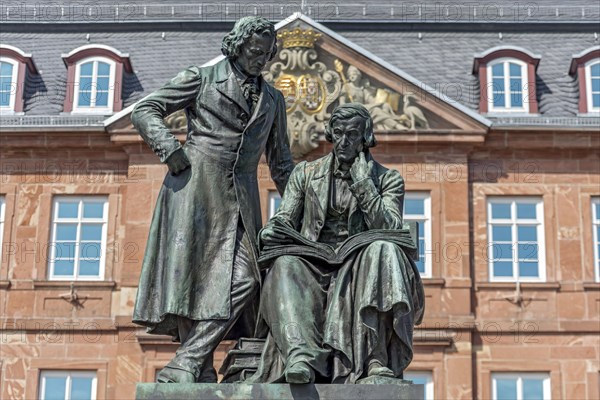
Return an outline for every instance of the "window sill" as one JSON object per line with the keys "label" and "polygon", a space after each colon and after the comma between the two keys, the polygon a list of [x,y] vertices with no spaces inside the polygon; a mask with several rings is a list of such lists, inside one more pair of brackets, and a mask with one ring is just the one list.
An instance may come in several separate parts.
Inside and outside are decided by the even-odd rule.
{"label": "window sill", "polygon": [[584,282],[583,285],[584,291],[600,291],[600,282]]}
{"label": "window sill", "polygon": [[115,112],[111,109],[101,108],[97,109],[92,108],[88,109],[75,109],[70,112],[65,114],[72,115],[97,115],[112,116]]}
{"label": "window sill", "polygon": [[436,286],[443,287],[445,284],[445,279],[441,278],[427,278],[421,277],[422,282],[424,287],[438,287]]}
{"label": "window sill", "polygon": [[51,280],[33,280],[33,287],[36,289],[40,288],[53,289],[68,289],[72,286],[76,288],[95,288],[100,289],[104,288],[108,289],[112,289],[116,287],[116,281],[70,281],[66,280],[62,281]]}
{"label": "window sill", "polygon": [[512,110],[508,109],[510,110],[502,111],[495,110],[487,113],[481,114],[487,117],[499,118],[506,117],[538,117],[542,115],[538,113],[531,113],[527,111],[521,110]]}
{"label": "window sill", "polygon": [[[559,282],[520,282],[520,286],[521,290],[539,290],[558,291],[561,286]],[[514,291],[517,287],[516,282],[482,282],[476,284],[476,291],[487,290],[507,290]]]}

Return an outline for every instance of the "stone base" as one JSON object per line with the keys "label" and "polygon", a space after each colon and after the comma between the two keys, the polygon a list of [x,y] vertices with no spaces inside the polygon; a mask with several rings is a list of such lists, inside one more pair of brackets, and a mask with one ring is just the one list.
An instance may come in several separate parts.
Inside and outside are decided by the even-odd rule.
{"label": "stone base", "polygon": [[326,400],[331,399],[350,400],[357,399],[364,400],[389,400],[424,399],[424,386],[412,384],[368,384],[364,385],[324,384],[307,384],[301,385],[279,384],[208,384],[204,383],[188,384],[182,384],[166,383],[162,384],[150,383],[141,383],[137,385],[136,400],[165,400],[169,399],[188,400],[206,399],[223,400],[271,399],[284,400]]}
{"label": "stone base", "polygon": [[412,381],[410,380],[397,379],[397,378],[381,376],[369,376],[361,379],[356,382],[358,384],[363,384],[386,385],[412,385]]}

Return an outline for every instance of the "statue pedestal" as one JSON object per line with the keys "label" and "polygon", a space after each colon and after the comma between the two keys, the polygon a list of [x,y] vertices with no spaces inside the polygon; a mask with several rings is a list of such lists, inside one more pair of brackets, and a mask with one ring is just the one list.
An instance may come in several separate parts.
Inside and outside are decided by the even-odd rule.
{"label": "statue pedestal", "polygon": [[183,384],[165,383],[161,384],[151,383],[141,383],[137,385],[136,400],[159,400],[176,399],[180,400],[215,399],[241,400],[254,399],[301,400],[318,400],[339,399],[349,400],[394,399],[399,400],[424,398],[424,386],[401,382],[397,384],[309,384],[301,385],[279,384],[257,384],[233,383],[211,384],[207,383]]}

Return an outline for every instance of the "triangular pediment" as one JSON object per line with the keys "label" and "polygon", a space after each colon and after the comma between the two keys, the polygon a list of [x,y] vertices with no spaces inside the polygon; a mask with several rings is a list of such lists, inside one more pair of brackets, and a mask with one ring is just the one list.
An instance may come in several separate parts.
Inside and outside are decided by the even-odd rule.
{"label": "triangular pediment", "polygon": [[[278,39],[278,53],[265,69],[264,78],[283,93],[286,100],[288,132],[293,153],[296,157],[300,157],[317,147],[323,136],[324,124],[335,107],[343,102],[356,102],[364,104],[370,111],[374,121],[375,132],[378,137],[385,136],[387,140],[453,141],[460,135],[462,141],[481,141],[491,123],[482,116],[452,100],[447,99],[428,86],[308,17],[298,13],[276,24]],[[133,107],[129,107],[106,121],[107,130],[124,132],[131,128],[128,115]],[[176,113],[165,120],[174,131],[181,131],[187,126],[184,113]],[[207,65],[218,62],[222,56],[210,61]]]}

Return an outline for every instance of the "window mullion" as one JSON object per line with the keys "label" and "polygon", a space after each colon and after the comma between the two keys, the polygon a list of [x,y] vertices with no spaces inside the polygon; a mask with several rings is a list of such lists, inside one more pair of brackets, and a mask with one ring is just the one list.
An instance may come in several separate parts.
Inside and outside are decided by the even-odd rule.
{"label": "window mullion", "polygon": [[505,103],[505,107],[508,109],[512,108],[511,95],[512,95],[511,91],[510,78],[510,63],[505,61],[504,66],[505,66],[504,71],[505,86],[506,92]]}
{"label": "window mullion", "polygon": [[54,278],[55,274],[56,254],[57,240],[56,233],[58,222],[58,206],[59,205],[55,204],[54,209],[54,219],[53,217],[54,222],[52,228],[52,240],[51,244],[52,244],[50,251],[50,257],[51,265],[50,274],[49,278]]}
{"label": "window mullion", "polygon": [[512,247],[513,274],[513,280],[518,281],[520,277],[519,274],[518,251],[517,224],[516,205],[516,201],[511,201],[511,229],[512,237],[511,239],[512,243],[511,247]]}
{"label": "window mullion", "polygon": [[65,399],[66,400],[71,400],[71,390],[72,386],[71,382],[72,376],[71,378],[71,373],[68,373],[66,377]]}
{"label": "window mullion", "polygon": [[98,68],[98,61],[93,61],[92,78],[91,97],[90,102],[90,106],[95,108],[96,104],[97,88],[97,84],[98,74],[97,76]]}
{"label": "window mullion", "polygon": [[76,240],[74,258],[74,279],[78,280],[79,276],[80,257],[79,256],[80,249],[81,233],[82,224],[83,206],[83,200],[79,200],[77,223]]}

